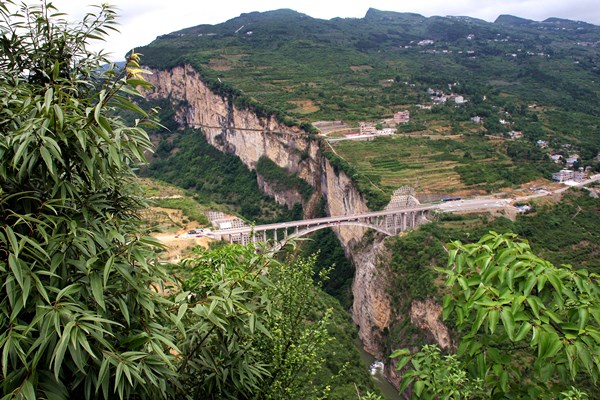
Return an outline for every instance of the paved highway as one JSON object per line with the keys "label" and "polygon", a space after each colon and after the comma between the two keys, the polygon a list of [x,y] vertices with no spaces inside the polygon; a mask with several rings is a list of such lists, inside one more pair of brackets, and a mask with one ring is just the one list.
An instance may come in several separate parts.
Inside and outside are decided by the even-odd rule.
{"label": "paved highway", "polygon": [[396,214],[400,212],[416,212],[437,209],[444,212],[474,211],[495,209],[510,206],[514,202],[524,202],[533,198],[542,197],[562,192],[574,186],[580,187],[600,180],[600,174],[597,174],[582,182],[567,183],[565,187],[552,191],[541,190],[531,195],[518,197],[507,199],[498,198],[493,195],[472,199],[466,199],[444,202],[437,204],[426,204],[399,210],[373,212],[346,216],[334,216],[309,220],[295,221],[241,228],[214,231],[215,236],[229,234],[233,234],[246,233],[252,230],[257,231],[271,230],[298,227],[310,225],[315,226],[321,224],[328,224],[338,222],[352,221],[354,219],[363,219],[371,217],[377,217]]}

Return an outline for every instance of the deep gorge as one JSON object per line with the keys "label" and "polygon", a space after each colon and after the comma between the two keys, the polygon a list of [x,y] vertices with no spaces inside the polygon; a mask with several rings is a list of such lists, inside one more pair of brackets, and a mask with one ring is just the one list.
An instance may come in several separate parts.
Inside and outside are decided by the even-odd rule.
{"label": "deep gorge", "polygon": [[[199,128],[208,142],[220,151],[235,155],[251,170],[255,170],[260,160],[266,157],[279,167],[300,178],[314,188],[309,198],[304,199],[297,189],[275,190],[259,175],[259,186],[280,203],[289,205],[301,201],[306,217],[313,216],[315,202],[322,200],[327,214],[334,215],[361,213],[368,211],[366,200],[345,172],[337,168],[324,156],[318,139],[297,127],[289,127],[272,116],[259,116],[251,110],[237,107],[230,96],[214,93],[190,65],[175,67],[169,70],[154,70],[148,79],[155,87],[154,91],[146,95],[151,99],[169,99],[176,107],[176,119],[181,126]],[[386,258],[382,238],[365,238],[365,228],[343,226],[334,230],[347,257],[352,261],[356,269],[352,286],[353,302],[351,309],[353,319],[359,329],[359,336],[366,350],[377,358],[384,359],[388,350],[383,347],[383,337],[395,318],[410,318],[412,323],[425,329],[435,329],[430,321],[437,320],[439,309],[429,304],[425,307],[418,307],[418,303],[412,304],[410,316],[393,316],[386,269],[381,267],[381,257]],[[432,334],[444,344],[448,344],[447,332]]]}

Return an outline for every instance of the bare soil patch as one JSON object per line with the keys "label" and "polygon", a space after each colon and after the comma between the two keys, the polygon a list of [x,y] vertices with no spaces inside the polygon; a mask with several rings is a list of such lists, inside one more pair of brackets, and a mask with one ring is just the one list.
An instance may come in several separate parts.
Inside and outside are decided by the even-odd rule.
{"label": "bare soil patch", "polygon": [[319,111],[320,108],[311,100],[307,99],[303,99],[305,100],[298,100],[290,101],[290,103],[296,105],[297,107],[296,109],[292,110],[293,112],[300,113],[310,113]]}

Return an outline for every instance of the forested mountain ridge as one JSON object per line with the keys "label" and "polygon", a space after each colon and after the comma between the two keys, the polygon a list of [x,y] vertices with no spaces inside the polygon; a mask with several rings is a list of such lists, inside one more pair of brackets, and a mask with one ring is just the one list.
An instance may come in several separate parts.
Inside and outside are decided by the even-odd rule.
{"label": "forested mountain ridge", "polygon": [[[147,47],[143,47],[144,63],[157,67],[166,67],[185,62],[201,68],[208,77],[218,77],[260,101],[294,116],[315,120],[329,117],[335,119],[378,117],[395,106],[406,104],[414,100],[408,94],[420,95],[417,90],[402,90],[380,84],[382,80],[399,78],[414,84],[441,85],[457,82],[465,87],[455,89],[473,95],[479,90],[496,89],[525,101],[543,101],[536,93],[549,79],[554,81],[547,100],[553,105],[560,106],[561,101],[571,103],[567,108],[597,114],[598,110],[588,109],[582,104],[598,97],[599,53],[600,27],[585,23],[558,19],[537,22],[501,15],[494,24],[468,17],[425,17],[415,14],[388,12],[370,9],[364,18],[321,20],[290,10],[248,13],[218,25],[201,25],[161,36]],[[298,105],[290,102],[302,98],[312,100],[319,111],[298,110]],[[379,95],[384,96],[383,100],[369,101]]]}

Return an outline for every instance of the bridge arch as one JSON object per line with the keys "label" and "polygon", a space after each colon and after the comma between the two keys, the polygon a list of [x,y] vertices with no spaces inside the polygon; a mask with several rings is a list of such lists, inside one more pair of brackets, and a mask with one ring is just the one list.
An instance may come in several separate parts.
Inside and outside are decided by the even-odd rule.
{"label": "bridge arch", "polygon": [[363,222],[357,221],[342,221],[338,222],[317,225],[301,230],[296,233],[291,234],[287,236],[287,240],[304,236],[319,230],[327,228],[331,228],[339,226],[361,226],[367,228],[373,229],[388,236],[392,236],[392,233],[378,226],[371,224]]}

